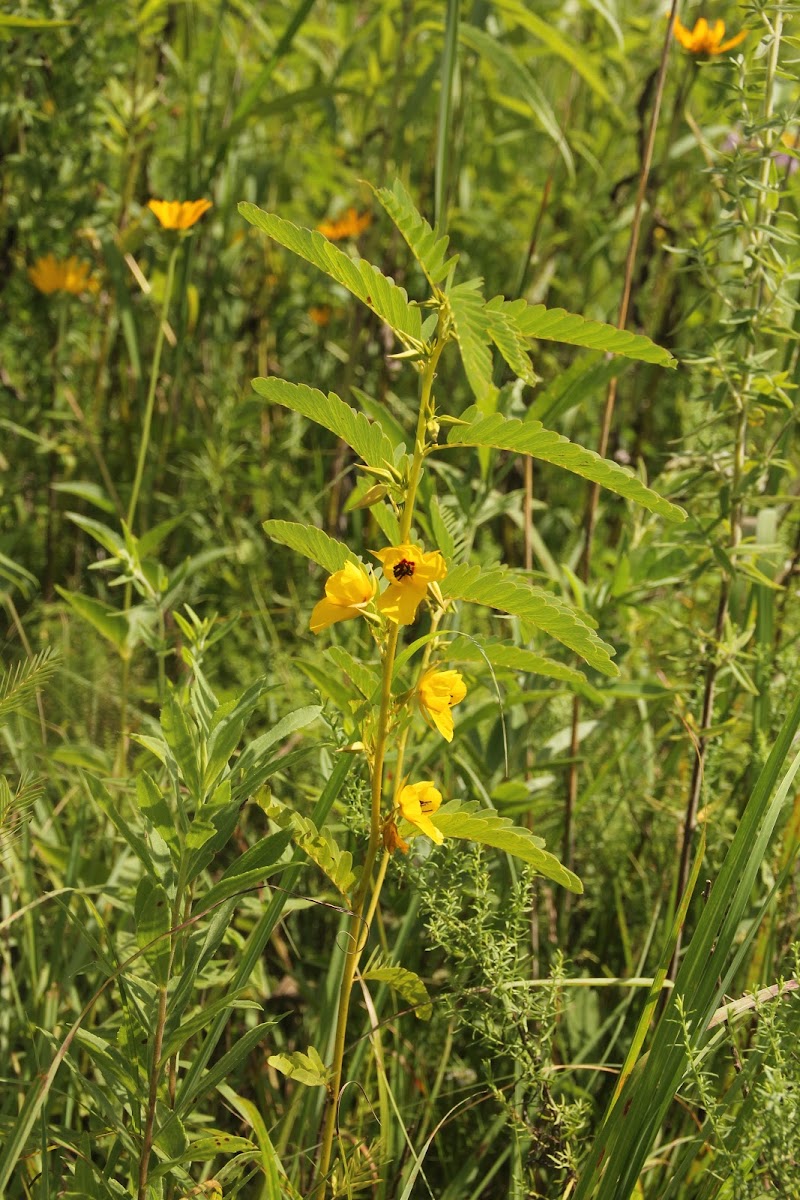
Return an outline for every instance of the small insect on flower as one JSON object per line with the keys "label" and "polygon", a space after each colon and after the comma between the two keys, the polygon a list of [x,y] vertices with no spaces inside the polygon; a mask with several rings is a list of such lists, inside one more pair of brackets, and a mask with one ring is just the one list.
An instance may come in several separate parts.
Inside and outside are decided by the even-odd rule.
{"label": "small insect on flower", "polygon": [[342,216],[337,219],[323,221],[317,226],[317,230],[325,236],[328,240],[335,241],[358,237],[371,223],[372,218],[369,212],[358,214],[354,207],[349,207]]}
{"label": "small insect on flower", "polygon": [[454,735],[454,725],[451,708],[465,698],[467,690],[460,672],[453,670],[441,670],[431,667],[422,677],[417,686],[417,700],[423,716],[427,722],[433,724],[447,742],[451,742]]}
{"label": "small insect on flower", "polygon": [[723,43],[725,24],[723,20],[717,18],[712,27],[704,16],[699,18],[691,31],[684,26],[676,16],[673,28],[675,37],[684,49],[696,56],[714,56],[722,54],[740,44],[747,35],[747,31],[742,31]]}
{"label": "small insect on flower", "polygon": [[152,199],[148,202],[148,207],[154,214],[164,229],[186,230],[193,226],[212,206],[212,201],[205,199],[201,199],[193,201],[168,201]]}
{"label": "small insect on flower", "polygon": [[315,634],[335,623],[362,615],[372,600],[377,589],[377,581],[361,567],[348,561],[343,568],[330,576],[325,586],[325,597],[317,603],[311,615],[310,629]]}
{"label": "small insect on flower", "polygon": [[431,780],[425,780],[415,784],[403,786],[397,799],[402,816],[437,844],[441,845],[445,837],[429,818],[436,813],[442,803],[442,796]]}
{"label": "small insect on flower", "polygon": [[419,606],[427,594],[428,585],[444,578],[447,570],[444,558],[438,550],[424,553],[420,547],[409,543],[371,553],[381,562],[384,575],[389,582],[389,586],[380,596],[377,603],[378,610],[393,622],[407,625],[413,623]]}
{"label": "small insect on flower", "polygon": [[58,260],[52,253],[38,259],[34,265],[27,270],[31,281],[40,292],[46,295],[61,291],[74,295],[80,295],[88,292],[95,293],[99,288],[99,279],[90,275],[90,267],[75,256],[63,261]]}

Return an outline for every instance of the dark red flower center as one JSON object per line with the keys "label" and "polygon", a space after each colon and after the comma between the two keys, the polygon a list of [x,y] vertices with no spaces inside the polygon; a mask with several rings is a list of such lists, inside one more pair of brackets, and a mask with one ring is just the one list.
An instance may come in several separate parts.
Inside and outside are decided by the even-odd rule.
{"label": "dark red flower center", "polygon": [[397,581],[413,576],[415,569],[415,564],[407,559],[401,559],[392,569],[392,573]]}

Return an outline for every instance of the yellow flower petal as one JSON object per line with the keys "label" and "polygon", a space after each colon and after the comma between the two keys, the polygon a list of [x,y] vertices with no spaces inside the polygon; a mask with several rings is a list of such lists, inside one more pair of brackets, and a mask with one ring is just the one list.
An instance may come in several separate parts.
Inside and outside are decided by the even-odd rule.
{"label": "yellow flower petal", "polygon": [[378,598],[377,605],[378,611],[395,623],[406,625],[412,624],[415,620],[418,607],[424,598],[425,592],[411,586],[404,586],[398,583],[393,583]]}
{"label": "yellow flower petal", "polygon": [[147,204],[162,226],[167,229],[186,230],[195,224],[212,206],[212,201],[205,199],[190,201],[167,201],[151,199]]}
{"label": "yellow flower petal", "polygon": [[377,587],[376,580],[355,563],[347,562],[344,568],[330,576],[325,585],[325,598],[319,601],[312,612],[310,626],[312,632],[317,633],[337,622],[360,616],[367,605],[371,602]]}
{"label": "yellow flower petal", "polygon": [[430,817],[442,805],[442,795],[430,779],[411,785],[407,785],[402,788],[398,798],[398,804],[403,817],[418,828],[437,844],[442,844],[445,838],[439,829],[431,822]]}
{"label": "yellow flower petal", "polygon": [[431,721],[447,742],[453,741],[454,729],[451,707],[463,701],[467,690],[460,672],[453,670],[441,670],[437,668],[431,668],[422,676],[417,687],[417,696],[420,707],[426,719]]}

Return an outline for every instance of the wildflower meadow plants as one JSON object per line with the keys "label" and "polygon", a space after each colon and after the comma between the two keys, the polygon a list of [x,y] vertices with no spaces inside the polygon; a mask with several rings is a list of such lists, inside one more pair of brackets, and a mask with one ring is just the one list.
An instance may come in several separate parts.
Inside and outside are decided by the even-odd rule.
{"label": "wildflower meadow plants", "polygon": [[[650,490],[630,471],[531,421],[504,416],[493,379],[493,347],[522,384],[536,380],[530,355],[536,339],[554,340],[618,353],[669,367],[675,360],[648,339],[559,310],[482,296],[480,279],[457,281],[458,256],[448,257],[448,244],[420,214],[398,181],[391,190],[378,188],[374,193],[415,257],[427,294],[417,302],[370,263],[343,253],[320,232],[302,229],[247,202],[239,206],[243,217],[348,290],[390,328],[401,348],[396,355],[418,378],[417,412],[398,444],[396,425],[368,418],[335,395],[281,379],[261,378],[252,381],[258,396],[302,415],[338,436],[353,452],[368,484],[358,504],[373,513],[375,534],[390,545],[356,545],[340,541],[307,524],[275,520],[264,523],[268,536],[307,557],[328,572],[324,595],[313,610],[309,626],[319,638],[344,621],[357,622],[356,646],[369,648],[365,659],[339,643],[329,657],[345,678],[345,720],[350,739],[340,752],[360,757],[370,784],[369,834],[353,869],[353,855],[328,838],[313,857],[340,891],[350,917],[338,992],[332,1054],[327,1064],[316,1049],[271,1060],[276,1067],[302,1082],[325,1086],[327,1097],[311,1195],[317,1200],[345,1191],[354,1170],[340,1123],[351,998],[392,855],[424,835],[445,855],[450,838],[492,846],[531,865],[539,874],[574,892],[582,891],[579,879],[544,848],[542,838],[468,797],[445,797],[435,779],[418,779],[413,735],[420,712],[449,744],[457,733],[452,711],[468,694],[462,675],[451,667],[462,605],[480,605],[518,619],[533,636],[555,638],[597,672],[614,675],[613,652],[581,614],[562,599],[499,564],[488,568],[459,560],[442,514],[449,498],[438,492],[435,465],[465,448],[507,450],[561,466],[676,522],[685,518],[681,509]],[[449,348],[458,349],[476,404],[461,414],[453,413],[436,387],[440,359]],[[394,963],[387,974],[362,976],[387,980],[416,1007],[430,1005],[422,980]],[[284,807],[279,819],[307,850],[323,835]],[[478,632],[467,636],[488,673],[498,644]],[[500,643],[508,667],[530,668],[529,651]],[[539,654],[536,670],[543,675],[559,673],[560,665]]]}

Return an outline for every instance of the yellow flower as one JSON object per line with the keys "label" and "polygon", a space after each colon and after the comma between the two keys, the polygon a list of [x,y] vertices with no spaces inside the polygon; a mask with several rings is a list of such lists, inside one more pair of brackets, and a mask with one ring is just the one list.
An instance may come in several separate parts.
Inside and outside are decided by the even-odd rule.
{"label": "yellow flower", "polygon": [[718,18],[711,27],[706,18],[702,17],[697,20],[692,31],[688,30],[676,16],[673,29],[676,39],[690,53],[697,56],[704,55],[719,55],[740,44],[747,35],[747,31],[743,31],[724,42],[725,22]]}
{"label": "yellow flower", "polygon": [[358,214],[354,207],[350,207],[340,218],[333,220],[327,220],[320,223],[316,229],[332,242],[359,236],[371,223],[372,218],[369,212]]}
{"label": "yellow flower", "polygon": [[376,580],[360,567],[351,562],[347,562],[345,567],[330,576],[325,587],[325,598],[318,602],[311,615],[310,628],[313,633],[318,633],[332,624],[361,615],[374,596],[377,587]]}
{"label": "yellow flower", "polygon": [[403,817],[417,827],[437,844],[443,844],[444,836],[430,819],[430,815],[436,812],[442,804],[442,795],[429,779],[415,784],[404,786],[399,794],[398,803]]}
{"label": "yellow flower", "polygon": [[319,327],[323,327],[328,325],[331,317],[331,309],[329,305],[320,305],[318,306],[311,306],[308,310],[308,315],[312,322]]}
{"label": "yellow flower", "polygon": [[418,608],[425,596],[429,584],[442,579],[446,574],[446,564],[439,550],[425,553],[417,545],[403,544],[372,553],[381,561],[384,574],[390,585],[379,597],[377,605],[379,611],[392,621],[407,625],[413,623]]}
{"label": "yellow flower", "polygon": [[73,295],[79,295],[85,292],[96,292],[99,287],[99,281],[90,275],[90,267],[73,256],[64,261],[57,260],[52,253],[38,259],[33,267],[29,268],[28,273],[30,280],[39,291],[47,295],[63,290]]}
{"label": "yellow flower", "polygon": [[167,201],[151,199],[147,205],[155,215],[162,226],[167,229],[186,230],[195,224],[212,206],[212,201],[205,199],[190,201]]}
{"label": "yellow flower", "polygon": [[454,734],[454,726],[451,708],[463,700],[467,690],[461,675],[457,670],[441,670],[432,667],[421,678],[417,687],[417,696],[419,704],[426,721],[432,722],[447,742],[451,742]]}

